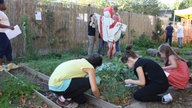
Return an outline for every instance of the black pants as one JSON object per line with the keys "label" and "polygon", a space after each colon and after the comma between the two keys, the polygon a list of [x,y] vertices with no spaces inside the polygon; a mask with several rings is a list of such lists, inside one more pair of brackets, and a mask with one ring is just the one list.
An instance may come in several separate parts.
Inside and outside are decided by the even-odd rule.
{"label": "black pants", "polygon": [[166,92],[168,88],[168,84],[166,84],[163,86],[164,85],[154,84],[148,84],[148,85],[140,89],[134,93],[134,98],[139,101],[146,102],[158,102],[159,100],[159,103],[162,99],[162,96],[157,96],[160,94]]}
{"label": "black pants", "polygon": [[66,98],[70,98],[74,101],[80,104],[82,104],[86,102],[87,100],[85,96],[84,97],[84,92],[85,92],[89,89],[91,88],[89,80],[89,78],[73,78],[68,88],[63,92],[58,92],[52,91],[57,95],[59,96],[63,95],[65,99]]}
{"label": "black pants", "polygon": [[5,33],[0,33],[0,59],[1,59],[5,56],[7,60],[8,61],[12,61],[12,49],[10,41]]}
{"label": "black pants", "polygon": [[172,46],[172,36],[166,36],[166,41],[165,42],[167,43],[169,39],[169,45]]}

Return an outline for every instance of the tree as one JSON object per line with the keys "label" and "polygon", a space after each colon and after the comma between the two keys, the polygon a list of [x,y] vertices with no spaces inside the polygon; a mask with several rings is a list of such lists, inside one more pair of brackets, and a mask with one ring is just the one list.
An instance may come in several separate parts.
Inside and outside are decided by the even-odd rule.
{"label": "tree", "polygon": [[167,4],[161,3],[159,5],[160,10],[171,10],[171,8],[166,5]]}
{"label": "tree", "polygon": [[179,9],[183,9],[188,8],[192,6],[192,0],[184,0],[180,3],[179,8]]}
{"label": "tree", "polygon": [[132,11],[138,13],[147,14],[154,15],[158,15],[159,13],[159,11],[160,9],[158,0],[136,0],[138,1],[133,0],[131,3],[132,7]]}

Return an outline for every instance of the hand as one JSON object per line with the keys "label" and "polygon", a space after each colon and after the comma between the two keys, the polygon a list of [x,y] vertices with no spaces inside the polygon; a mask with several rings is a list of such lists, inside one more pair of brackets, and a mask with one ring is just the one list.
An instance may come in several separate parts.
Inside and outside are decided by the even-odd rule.
{"label": "hand", "polygon": [[132,83],[132,79],[126,79],[124,82],[127,84],[132,84],[131,81]]}
{"label": "hand", "polygon": [[92,16],[91,18],[91,22],[94,22],[94,18]]}
{"label": "hand", "polygon": [[12,30],[14,30],[14,27],[12,26],[7,27]]}

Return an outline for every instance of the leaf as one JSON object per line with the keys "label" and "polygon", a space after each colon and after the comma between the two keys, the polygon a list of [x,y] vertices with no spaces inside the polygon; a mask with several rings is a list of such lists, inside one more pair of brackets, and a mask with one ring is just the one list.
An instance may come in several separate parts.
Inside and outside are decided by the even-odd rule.
{"label": "leaf", "polygon": [[21,106],[25,106],[26,102],[26,97],[25,96],[21,96],[20,99],[19,103],[20,103]]}

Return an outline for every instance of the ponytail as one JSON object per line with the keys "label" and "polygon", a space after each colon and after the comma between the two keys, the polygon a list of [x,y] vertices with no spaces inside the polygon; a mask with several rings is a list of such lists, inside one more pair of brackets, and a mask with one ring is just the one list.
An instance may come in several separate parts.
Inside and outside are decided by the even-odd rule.
{"label": "ponytail", "polygon": [[137,59],[137,56],[134,51],[130,50],[132,49],[132,45],[128,45],[126,48],[126,50],[122,58],[121,59],[122,62],[125,63],[127,62],[129,57],[131,57],[135,59],[136,57]]}

